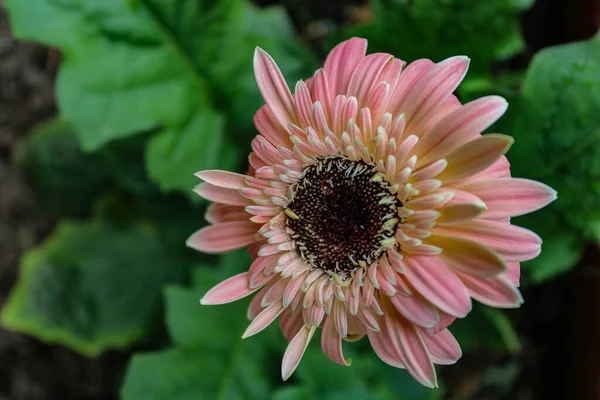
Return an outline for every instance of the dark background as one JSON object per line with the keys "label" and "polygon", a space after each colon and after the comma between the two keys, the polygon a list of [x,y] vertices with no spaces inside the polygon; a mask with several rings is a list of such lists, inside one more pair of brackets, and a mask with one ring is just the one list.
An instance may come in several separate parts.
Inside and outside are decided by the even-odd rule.
{"label": "dark background", "polygon": [[[537,287],[524,289],[525,305],[509,314],[516,326],[524,349],[518,355],[497,357],[485,352],[469,352],[456,366],[442,370],[448,388],[446,399],[600,399],[600,250],[591,246],[580,265],[568,273]],[[0,2],[0,302],[4,301],[16,278],[20,256],[23,252],[39,243],[52,230],[55,219],[38,208],[26,181],[13,164],[15,145],[33,126],[55,114],[54,81],[61,56],[56,50],[12,39],[8,22]],[[111,399],[116,397],[130,352],[109,352],[97,359],[88,359],[59,346],[45,344],[33,338],[0,329],[0,400],[69,399]],[[527,65],[533,53],[544,47],[592,37],[600,25],[600,3],[594,0],[539,0],[521,19],[527,46],[526,51],[504,63],[503,68],[520,68]],[[316,42],[331,25],[345,24],[370,17],[370,8],[361,1],[321,0],[262,1],[256,1],[261,5],[280,3],[285,5],[298,32],[308,44]],[[521,367],[513,384],[501,393],[487,385],[481,372],[484,366],[497,366],[499,373],[507,373],[507,365],[517,362]]]}

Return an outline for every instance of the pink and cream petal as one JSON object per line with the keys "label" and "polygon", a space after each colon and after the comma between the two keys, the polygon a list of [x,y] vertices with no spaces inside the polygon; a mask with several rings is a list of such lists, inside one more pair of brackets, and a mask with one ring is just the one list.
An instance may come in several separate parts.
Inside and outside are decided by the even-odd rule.
{"label": "pink and cream petal", "polygon": [[500,308],[514,308],[518,307],[523,303],[523,299],[519,291],[509,279],[503,276],[487,278],[474,277],[470,275],[457,272],[460,278],[464,283],[471,296],[478,301],[489,306]]}
{"label": "pink and cream petal", "polygon": [[311,327],[303,326],[290,342],[287,348],[283,358],[281,371],[283,380],[287,380],[293,373],[297,367],[302,357],[316,330],[316,326]]}
{"label": "pink and cream petal", "polygon": [[487,128],[501,116],[505,112],[508,105],[506,101],[502,98],[497,96],[488,96],[473,101],[455,110],[436,124],[433,128],[423,135],[416,149],[416,153],[419,158],[417,166],[425,165],[440,158],[444,158],[448,153],[467,142],[477,138],[481,132]]}
{"label": "pink and cream petal", "polygon": [[474,220],[450,226],[437,226],[433,229],[433,233],[437,235],[449,237],[460,237],[478,242],[490,248],[498,253],[506,262],[517,261],[525,261],[530,260],[538,256],[541,251],[541,245],[542,241],[540,237],[530,230],[503,222],[480,219]]}
{"label": "pink and cream petal", "polygon": [[233,251],[244,247],[254,242],[257,229],[258,226],[248,221],[232,221],[209,226],[201,229],[189,237],[186,243],[188,247],[208,253],[219,253]]}
{"label": "pink and cream petal", "polygon": [[477,277],[491,277],[496,276],[504,272],[507,268],[505,261],[494,251],[476,241],[457,237],[441,236],[433,235],[428,240],[428,242],[442,248],[443,252],[440,256],[449,267],[455,271],[459,271]]}
{"label": "pink and cream petal", "polygon": [[465,144],[450,152],[445,158],[448,163],[448,167],[436,178],[443,181],[447,184],[467,177],[485,169],[490,166],[508,150],[514,141],[512,137],[500,134],[488,134]]}
{"label": "pink and cream petal", "polygon": [[465,190],[479,197],[487,205],[487,210],[481,217],[490,218],[512,217],[526,214],[544,207],[556,199],[557,197],[556,191],[544,184],[539,182],[526,179],[512,178],[499,178],[470,182],[460,186],[460,190]]}
{"label": "pink and cream petal", "polygon": [[329,54],[324,63],[324,70],[328,78],[331,90],[332,96],[346,93],[350,79],[356,67],[365,56],[367,47],[367,40],[359,38],[352,38],[336,46]]}
{"label": "pink and cream petal", "polygon": [[468,293],[464,285],[456,275],[439,257],[431,256],[416,256],[412,255],[405,258],[406,271],[405,276],[413,287],[424,297],[438,308],[447,313],[460,318],[465,317],[471,309],[471,301]]}
{"label": "pink and cream petal", "polygon": [[446,329],[444,329],[435,334],[430,334],[422,330],[421,329],[420,334],[427,347],[429,353],[433,362],[440,365],[450,365],[455,363],[462,355],[462,351],[457,341],[451,333]]}
{"label": "pink and cream petal", "polygon": [[296,123],[296,116],[293,99],[286,82],[278,67],[270,55],[269,55],[261,49],[257,47],[254,57],[254,67],[256,80],[262,95],[275,117],[282,127],[287,127],[289,123]]}
{"label": "pink and cream petal", "polygon": [[344,366],[349,366],[350,362],[344,358],[342,346],[342,337],[337,333],[333,319],[330,315],[325,320],[323,324],[323,329],[321,335],[321,345],[324,353],[328,358],[337,363]]}
{"label": "pink and cream petal", "polygon": [[248,284],[248,273],[240,273],[220,283],[208,291],[201,300],[200,303],[204,305],[214,305],[230,303],[245,297],[255,292],[258,288],[251,289]]}

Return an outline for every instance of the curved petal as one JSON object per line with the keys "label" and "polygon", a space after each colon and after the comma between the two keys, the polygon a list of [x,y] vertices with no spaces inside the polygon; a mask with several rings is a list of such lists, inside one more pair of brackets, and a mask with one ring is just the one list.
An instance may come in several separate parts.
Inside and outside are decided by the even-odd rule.
{"label": "curved petal", "polygon": [[440,309],[454,316],[461,318],[466,316],[472,307],[470,297],[464,285],[452,270],[437,256],[410,256],[405,257],[405,261],[406,270],[405,275],[413,287],[424,297]]}
{"label": "curved petal", "polygon": [[448,58],[432,67],[420,77],[409,90],[399,106],[399,111],[405,113],[407,118],[407,129],[418,135],[425,133],[416,131],[415,128],[423,119],[429,115],[450,96],[458,86],[464,77],[467,71],[469,63],[469,58],[462,56]]}
{"label": "curved petal", "polygon": [[189,247],[207,253],[220,253],[240,249],[254,242],[254,237],[257,231],[257,225],[247,221],[233,221],[205,227],[191,235],[185,243]]}
{"label": "curved petal", "polygon": [[393,89],[387,111],[396,116],[400,116],[401,114],[400,107],[406,95],[409,90],[421,76],[431,69],[435,65],[430,59],[418,59],[409,64],[400,74],[396,85]]}
{"label": "curved petal", "polygon": [[507,269],[505,262],[496,252],[476,241],[457,237],[441,236],[433,235],[428,240],[430,243],[443,249],[441,257],[449,267],[456,271],[460,271],[464,273],[478,277],[490,277],[499,275]]}
{"label": "curved petal", "polygon": [[367,46],[367,40],[360,38],[353,38],[339,44],[331,50],[326,59],[323,67],[328,79],[333,99],[338,95],[346,93],[351,76],[359,62],[365,57]]}
{"label": "curved petal", "polygon": [[292,143],[289,139],[289,135],[286,130],[284,130],[271,110],[268,105],[263,105],[256,113],[253,120],[255,126],[262,136],[263,136],[271,143],[276,146],[292,147]]}
{"label": "curved petal", "polygon": [[443,181],[447,184],[470,176],[485,169],[490,166],[508,150],[514,141],[512,137],[500,134],[488,134],[479,138],[469,142],[459,147],[448,154],[445,158],[448,163],[448,167],[436,178]]}
{"label": "curved petal", "polygon": [[450,365],[456,363],[456,361],[462,357],[462,351],[457,341],[451,333],[446,329],[444,329],[433,335],[423,331],[420,332],[433,362],[442,365]]}
{"label": "curved petal", "polygon": [[226,222],[239,221],[249,221],[250,216],[243,207],[237,206],[232,206],[224,204],[218,203],[211,203],[207,208],[205,215],[206,221],[213,225]]}
{"label": "curved petal", "polygon": [[514,308],[518,307],[523,303],[523,299],[518,289],[506,277],[502,276],[487,278],[480,278],[458,272],[456,273],[464,283],[472,297],[482,303],[493,307],[504,308]]}
{"label": "curved petal", "polygon": [[199,302],[203,305],[214,305],[230,303],[245,297],[255,292],[258,288],[251,289],[248,284],[248,273],[240,273],[220,283],[209,290]]}
{"label": "curved petal", "polygon": [[265,101],[282,127],[286,128],[288,124],[296,122],[296,117],[293,99],[291,93],[281,72],[273,59],[263,50],[257,47],[254,56],[254,68],[256,80],[261,93]]}
{"label": "curved petal", "polygon": [[435,369],[424,341],[415,326],[402,318],[395,318],[387,312],[384,316],[386,322],[386,326],[394,349],[398,354],[407,371],[418,381],[424,385],[431,388],[437,387],[437,379]]}
{"label": "curved petal", "polygon": [[203,170],[205,171],[200,171],[195,174],[197,177],[215,186],[218,186],[224,188],[234,189],[236,190],[248,186],[245,182],[248,176],[232,172],[219,170]]}
{"label": "curved petal", "polygon": [[484,201],[488,209],[483,213],[482,217],[489,218],[495,218],[519,216],[539,209],[554,201],[557,197],[557,192],[545,184],[532,180],[516,178],[501,178],[499,179],[492,179],[470,182],[459,186],[461,190],[464,190],[472,193]]}
{"label": "curved petal", "polygon": [[307,326],[303,326],[290,342],[285,352],[283,359],[281,371],[283,380],[287,380],[293,373],[297,367],[306,349],[316,330],[316,326],[309,328]]}
{"label": "curved petal", "polygon": [[480,133],[487,128],[501,116],[506,111],[508,104],[504,99],[498,96],[488,96],[472,101],[457,109],[440,121],[431,129],[422,136],[415,150],[418,157],[417,168],[442,158],[451,151],[463,144],[478,137]]}
{"label": "curved petal", "polygon": [[396,310],[403,316],[410,321],[422,327],[431,328],[435,326],[439,321],[439,314],[436,308],[426,300],[415,295],[407,296],[397,294],[388,298]]}
{"label": "curved petal", "polygon": [[194,192],[206,199],[214,202],[237,206],[245,206],[253,204],[252,202],[240,194],[238,190],[220,187],[205,182],[198,185],[194,188]]}
{"label": "curved petal", "polygon": [[265,308],[255,317],[242,335],[242,339],[244,339],[254,335],[260,332],[270,325],[285,309],[280,301],[279,301],[272,304]]}
{"label": "curved petal", "polygon": [[436,226],[433,230],[434,234],[450,237],[460,237],[473,240],[491,248],[499,254],[506,261],[524,261],[532,259],[536,257],[540,254],[542,241],[540,237],[530,230],[504,222],[480,219],[478,219],[450,226]]}
{"label": "curved petal", "polygon": [[373,88],[376,87],[380,80],[379,76],[384,68],[393,58],[390,54],[382,53],[376,53],[368,55],[361,60],[354,70],[351,76],[346,94],[348,97],[352,96],[356,97],[359,103],[359,108],[364,107],[367,99]]}
{"label": "curved petal", "polygon": [[334,320],[331,316],[328,316],[323,323],[323,329],[321,335],[321,345],[324,353],[328,358],[337,363],[344,366],[349,366],[351,363],[343,357],[342,339],[336,330]]}

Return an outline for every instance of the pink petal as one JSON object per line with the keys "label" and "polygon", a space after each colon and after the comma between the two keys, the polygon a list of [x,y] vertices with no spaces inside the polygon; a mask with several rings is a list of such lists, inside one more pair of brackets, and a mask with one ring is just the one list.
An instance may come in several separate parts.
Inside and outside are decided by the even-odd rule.
{"label": "pink petal", "polygon": [[296,122],[296,118],[292,96],[285,80],[281,72],[271,56],[257,46],[254,57],[254,66],[256,81],[266,103],[273,113],[278,122],[285,128],[288,124]]}
{"label": "pink petal", "polygon": [[456,187],[468,182],[498,178],[507,178],[511,177],[510,170],[510,164],[507,158],[503,155],[490,166],[479,172],[475,174],[465,178],[459,181],[452,183],[451,186]]}
{"label": "pink petal", "polygon": [[464,283],[472,297],[482,303],[493,307],[504,308],[514,308],[518,307],[523,303],[523,299],[520,293],[513,283],[503,276],[488,278],[480,278],[458,272],[456,273]]}
{"label": "pink petal", "polygon": [[431,388],[437,387],[436,373],[425,343],[413,324],[401,318],[393,318],[388,312],[384,316],[386,323],[386,328],[390,336],[393,348],[399,356],[407,371],[418,381],[424,385]]}
{"label": "pink petal", "polygon": [[461,358],[462,354],[461,348],[457,341],[447,329],[444,329],[437,333],[430,336],[427,332],[421,331],[421,336],[424,341],[432,360],[435,364],[446,365],[450,365],[456,363],[457,360]]}
{"label": "pink petal", "polygon": [[478,137],[480,133],[487,128],[501,116],[506,110],[508,104],[504,99],[498,96],[488,96],[472,101],[457,109],[437,123],[435,126],[423,135],[415,150],[418,157],[417,167],[423,166],[440,158],[442,158],[451,151],[463,144]]}
{"label": "pink petal", "polygon": [[434,334],[442,331],[452,324],[455,320],[456,318],[448,314],[441,311],[439,311],[440,318],[440,322],[434,327],[426,330],[431,334]]}
{"label": "pink petal", "polygon": [[514,141],[513,137],[499,134],[488,134],[465,144],[450,152],[445,158],[448,163],[448,167],[436,178],[444,181],[446,184],[452,182],[460,180],[475,174],[490,166],[508,150]]}
{"label": "pink petal", "polygon": [[235,221],[233,222],[227,222],[209,226],[201,229],[190,236],[186,243],[187,246],[200,251],[208,253],[221,253],[239,249],[244,247],[255,241],[254,237],[257,231],[257,225],[247,221]]}
{"label": "pink petal", "polygon": [[351,364],[343,357],[342,339],[337,332],[334,323],[333,318],[330,316],[325,319],[323,325],[323,329],[321,335],[321,343],[324,354],[333,361],[344,366],[348,366]]}
{"label": "pink petal", "polygon": [[431,69],[435,65],[431,60],[425,59],[419,59],[409,64],[401,73],[394,89],[392,93],[388,107],[388,111],[398,117],[401,113],[400,107],[406,95],[409,90],[421,76]]}
{"label": "pink petal", "polygon": [[271,143],[276,146],[291,146],[291,142],[289,139],[289,134],[284,130],[271,110],[268,105],[264,105],[256,113],[253,120],[254,124],[259,132]]}
{"label": "pink petal", "polygon": [[220,203],[237,206],[244,206],[253,204],[252,202],[244,197],[236,190],[215,186],[209,183],[201,183],[194,188],[194,192],[195,192],[202,197],[208,200]]}
{"label": "pink petal", "polygon": [[227,171],[217,170],[206,170],[195,173],[195,175],[199,178],[213,185],[218,186],[224,188],[234,189],[236,190],[248,186],[245,181],[248,177],[245,175],[235,173]]}
{"label": "pink petal", "polygon": [[462,221],[473,219],[484,213],[487,208],[485,203],[479,198],[473,194],[466,191],[448,188],[444,188],[443,191],[448,191],[453,193],[453,196],[439,211],[443,214],[438,218],[437,223],[453,224]]}
{"label": "pink petal", "polygon": [[[409,131],[413,130],[424,118],[433,113],[435,109],[443,103],[452,93],[458,86],[464,77],[468,69],[469,61],[467,57],[459,56],[446,59],[431,68],[420,77],[409,90],[399,107],[400,110],[406,114],[408,127],[413,127]],[[413,132],[417,134],[420,132]]]}
{"label": "pink petal", "polygon": [[304,321],[302,315],[302,313],[298,312],[293,313],[288,309],[282,313],[279,320],[280,328],[285,338],[288,342],[292,340],[297,333],[304,325]]}
{"label": "pink petal", "polygon": [[242,336],[242,340],[256,334],[263,330],[273,322],[285,309],[280,301],[272,304],[266,308],[257,316],[252,321]]}
{"label": "pink petal", "polygon": [[261,305],[263,297],[267,294],[274,282],[270,282],[260,290],[254,297],[251,301],[248,308],[247,313],[247,319],[252,320],[265,308]]}
{"label": "pink petal", "polygon": [[499,222],[490,220],[477,219],[471,221],[451,226],[436,226],[432,233],[450,237],[460,237],[473,240],[491,248],[495,251],[506,261],[525,261],[535,258],[541,251],[542,239],[530,230],[503,222]]}
{"label": "pink petal", "polygon": [[368,335],[369,341],[373,349],[377,355],[382,361],[391,366],[398,368],[405,368],[403,363],[400,360],[400,358],[392,348],[389,337],[389,333],[386,327],[385,331],[377,332],[370,330],[368,331]]}
{"label": "pink petal", "polygon": [[505,276],[517,287],[519,286],[520,280],[520,263],[518,262],[507,262],[507,270],[504,275]]}
{"label": "pink petal", "polygon": [[284,355],[281,370],[283,381],[287,380],[293,373],[297,367],[306,349],[316,330],[316,325],[310,328],[303,326],[290,342]]}
{"label": "pink petal", "polygon": [[508,178],[502,179],[491,179],[471,182],[460,186],[461,189],[472,193],[480,198],[484,201],[488,209],[482,216],[486,218],[512,217],[522,215],[540,209],[556,199],[557,195],[556,191],[542,183],[526,179]]}
{"label": "pink petal", "polygon": [[332,312],[332,316],[335,323],[335,327],[339,336],[346,338],[348,334],[347,313],[346,309],[342,301],[334,300]]}
{"label": "pink petal", "polygon": [[331,90],[332,97],[346,93],[351,76],[356,67],[365,56],[367,47],[367,40],[359,38],[353,38],[337,45],[329,54],[324,64],[324,70],[327,76]]}
{"label": "pink petal", "polygon": [[411,255],[406,257],[404,262],[406,267],[405,275],[413,287],[428,300],[441,310],[460,318],[465,317],[471,309],[471,301],[468,293],[464,285],[452,270],[437,256],[415,256]]}
{"label": "pink petal", "polygon": [[284,291],[283,298],[282,297],[284,307],[288,307],[298,292],[303,282],[304,282],[305,276],[301,275],[289,281]]}
{"label": "pink petal", "polygon": [[349,97],[352,96],[356,97],[359,102],[359,108],[365,106],[368,96],[371,91],[380,81],[379,76],[384,68],[393,58],[390,54],[382,53],[374,53],[363,58],[356,67],[350,79],[346,95]]}
{"label": "pink petal", "polygon": [[248,273],[240,273],[218,284],[208,291],[200,301],[201,305],[214,305],[230,303],[245,297],[255,292],[259,288],[250,289],[248,285]]}
{"label": "pink petal", "polygon": [[433,235],[428,240],[430,243],[443,249],[441,257],[449,267],[456,271],[460,271],[464,273],[479,277],[490,277],[498,275],[507,269],[505,262],[499,255],[488,247],[476,241],[457,237],[441,236]]}
{"label": "pink petal", "polygon": [[439,321],[439,314],[436,308],[426,300],[415,295],[409,296],[404,296],[400,294],[397,294],[388,298],[397,311],[407,319],[412,322],[420,326],[428,328],[434,327]]}
{"label": "pink petal", "polygon": [[211,203],[208,207],[205,216],[206,221],[214,225],[219,223],[237,221],[247,221],[251,216],[245,211],[243,207],[235,206],[231,206],[223,204],[217,203]]}
{"label": "pink petal", "polygon": [[312,97],[315,102],[320,102],[325,113],[328,121],[332,121],[333,98],[332,93],[326,72],[322,69],[319,69],[315,74],[313,80],[313,85],[311,91]]}

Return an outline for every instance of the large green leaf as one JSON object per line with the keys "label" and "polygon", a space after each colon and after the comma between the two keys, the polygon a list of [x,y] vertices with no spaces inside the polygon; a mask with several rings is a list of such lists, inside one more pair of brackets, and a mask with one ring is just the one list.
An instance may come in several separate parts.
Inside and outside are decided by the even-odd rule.
{"label": "large green leaf", "polygon": [[19,279],[2,311],[1,320],[4,327],[33,335],[43,340],[62,344],[90,356],[94,356],[109,348],[122,348],[143,337],[154,323],[160,300],[160,289],[164,282],[176,280],[182,272],[181,262],[164,249],[154,229],[144,224],[123,224],[115,225],[106,221],[97,220],[85,223],[61,222],[55,232],[42,246],[27,253],[22,260]]}
{"label": "large green leaf", "polygon": [[75,216],[83,216],[90,212],[94,200],[110,187],[111,177],[103,157],[97,154],[86,154],[81,151],[77,137],[68,124],[61,120],[51,120],[35,128],[33,132],[17,147],[16,158],[17,163],[24,172],[35,193],[39,205],[44,209],[60,215]]}
{"label": "large green leaf", "polygon": [[541,254],[534,259],[521,264],[522,269],[528,273],[523,276],[522,284],[539,283],[555,277],[567,271],[577,264],[583,255],[587,242],[584,238],[583,232],[572,229],[567,221],[568,215],[564,215],[564,211],[560,209],[560,204],[553,204],[533,214],[513,219],[513,223],[524,226],[536,232],[543,239],[542,250]]}
{"label": "large green leaf", "polygon": [[[58,100],[63,117],[72,124],[85,150],[95,150],[116,139],[148,132],[156,132],[147,150],[147,169],[163,190],[180,190],[191,192],[194,172],[202,168],[233,169],[236,164],[236,153],[224,144],[229,130],[228,140],[246,144],[251,134],[252,115],[261,103],[252,73],[252,54],[256,45],[263,46],[280,60],[285,72],[295,76],[305,64],[301,59],[302,50],[281,10],[260,10],[245,0],[206,1],[188,0],[102,0],[8,0],[7,5],[17,37],[39,41],[62,49],[64,57],[58,80]],[[230,114],[232,123],[230,131],[222,122],[222,113]]]}
{"label": "large green leaf", "polygon": [[343,32],[344,36],[355,35],[365,37],[369,40],[370,50],[389,52],[406,61],[411,61],[421,58],[429,58],[437,61],[451,56],[464,54],[471,57],[471,72],[488,72],[490,64],[494,59],[505,59],[524,48],[519,26],[518,16],[532,4],[533,0],[516,1],[512,0],[481,1],[465,0],[421,0],[417,1],[397,0],[374,0],[374,19],[369,25],[349,29]]}
{"label": "large green leaf", "polygon": [[559,194],[554,206],[554,213],[560,213],[563,219],[560,229],[573,229],[584,232],[590,236],[594,225],[600,218],[600,95],[600,34],[588,41],[559,46],[543,50],[535,56],[526,76],[520,101],[515,105],[517,113],[510,133],[517,140],[509,155],[515,174],[541,180],[553,187]]}
{"label": "large green leaf", "polygon": [[[198,180],[192,173],[204,169],[212,169],[218,165],[234,165],[237,158],[237,147],[229,146],[224,142],[224,125],[223,118],[218,114],[208,109],[193,117],[182,130],[167,130],[154,135],[148,144],[147,148],[146,161],[148,172],[155,180],[162,183],[162,188],[166,190],[181,188],[182,189],[191,189]],[[200,154],[190,149],[202,149],[202,153]]]}
{"label": "large green leaf", "polygon": [[270,392],[270,385],[267,375],[278,372],[278,368],[272,370],[265,360],[266,354],[275,342],[272,329],[244,341],[240,337],[248,323],[246,316],[247,300],[220,306],[200,306],[199,300],[209,287],[246,267],[250,260],[242,253],[224,256],[220,267],[202,266],[194,274],[192,290],[179,287],[168,287],[165,293],[167,309],[166,320],[175,347],[163,352],[143,354],[134,357],[129,367],[122,392],[123,400],[171,400],[204,398],[209,399],[267,399]]}

